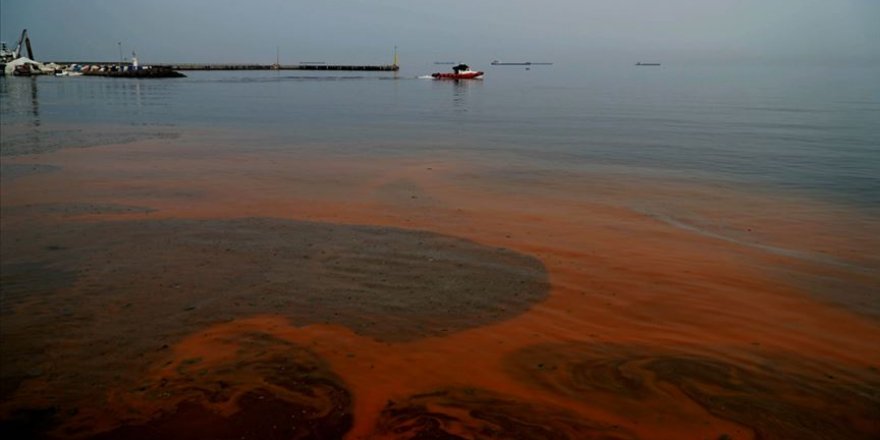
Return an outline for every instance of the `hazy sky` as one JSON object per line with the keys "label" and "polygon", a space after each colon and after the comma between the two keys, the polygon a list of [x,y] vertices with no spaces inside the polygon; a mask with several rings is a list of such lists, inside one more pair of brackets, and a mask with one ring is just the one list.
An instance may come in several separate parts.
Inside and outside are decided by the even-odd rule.
{"label": "hazy sky", "polygon": [[399,46],[402,65],[444,60],[470,60],[475,64],[497,59],[612,64],[637,60],[688,63],[837,63],[880,64],[880,0],[415,0],[0,0],[0,37],[12,46],[23,28],[28,28],[38,60],[118,60],[120,41],[128,57],[134,48],[143,62],[273,62],[278,45],[283,63],[310,61],[365,63],[390,63],[394,45]]}

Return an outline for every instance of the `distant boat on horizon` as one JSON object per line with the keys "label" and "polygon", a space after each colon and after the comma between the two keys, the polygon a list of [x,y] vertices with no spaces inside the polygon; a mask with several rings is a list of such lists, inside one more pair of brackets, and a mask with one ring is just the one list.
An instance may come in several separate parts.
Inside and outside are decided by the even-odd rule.
{"label": "distant boat on horizon", "polygon": [[639,66],[661,66],[661,63],[648,63],[638,62],[634,65]]}
{"label": "distant boat on horizon", "polygon": [[492,65],[512,65],[521,66],[542,65],[552,65],[552,62],[502,62],[495,60],[490,63]]}

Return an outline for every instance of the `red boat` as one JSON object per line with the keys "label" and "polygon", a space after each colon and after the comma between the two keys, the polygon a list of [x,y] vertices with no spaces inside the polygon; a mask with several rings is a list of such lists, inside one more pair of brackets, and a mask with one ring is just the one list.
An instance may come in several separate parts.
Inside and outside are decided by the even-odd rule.
{"label": "red boat", "polygon": [[474,71],[470,70],[469,66],[465,64],[460,64],[453,67],[453,73],[433,73],[431,76],[435,79],[449,79],[453,80],[468,79],[475,79],[480,77],[485,73],[481,71]]}

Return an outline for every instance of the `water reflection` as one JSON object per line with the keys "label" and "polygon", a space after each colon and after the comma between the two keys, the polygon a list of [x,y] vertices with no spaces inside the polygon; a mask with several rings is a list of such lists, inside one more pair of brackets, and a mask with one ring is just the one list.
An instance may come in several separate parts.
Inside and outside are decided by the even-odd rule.
{"label": "water reflection", "polygon": [[134,81],[133,84],[134,84],[134,88],[133,93],[136,99],[136,103],[137,107],[141,107],[142,106],[142,102],[141,97],[142,99],[141,90],[141,81]]}
{"label": "water reflection", "polygon": [[41,124],[39,103],[38,80],[36,77],[8,77],[4,76],[0,78],[0,114],[6,115],[17,115],[21,118],[23,123],[38,128]]}
{"label": "water reflection", "polygon": [[153,83],[135,79],[121,79],[89,78],[85,81],[77,80],[77,97],[91,101],[100,101],[101,106],[122,107],[135,110],[132,112],[126,111],[115,116],[125,116],[129,118],[135,116],[134,120],[122,122],[143,122],[137,117],[144,115],[140,112],[146,107],[166,105],[170,92],[167,84]]}
{"label": "water reflection", "polygon": [[98,78],[58,78],[45,76],[25,78],[13,77],[0,77],[0,112],[4,128],[13,125],[41,126],[45,122],[41,116],[41,112],[55,116],[48,122],[77,123],[99,120],[110,123],[139,124],[149,123],[158,118],[162,108],[169,105],[174,94],[173,86],[167,83],[149,82],[134,80]]}
{"label": "water reflection", "polygon": [[[43,135],[41,131],[42,124],[39,101],[38,78],[34,77],[5,77],[0,77],[0,112],[3,116],[0,121],[0,155],[5,155],[10,152],[10,148],[20,144],[29,145],[39,145],[43,143]],[[14,125],[10,125],[11,121],[15,121]]]}
{"label": "water reflection", "polygon": [[435,81],[434,89],[447,88],[451,88],[452,92],[452,107],[455,112],[464,112],[468,111],[469,105],[469,100],[468,96],[471,88],[477,87],[481,87],[483,83],[482,80],[445,80],[441,81]]}
{"label": "water reflection", "polygon": [[166,83],[110,78],[59,78],[52,76],[29,77],[0,77],[0,155],[7,156],[44,153],[62,148],[123,143],[141,139],[169,136],[163,128],[173,126],[165,121],[164,113],[172,101],[176,86]]}
{"label": "water reflection", "polygon": [[467,110],[465,107],[467,103],[467,90],[469,81],[454,81],[453,88],[453,105],[456,109]]}
{"label": "water reflection", "polygon": [[30,92],[31,114],[34,116],[33,123],[34,126],[40,126],[39,102],[38,101],[38,91],[37,82],[36,78],[30,78]]}

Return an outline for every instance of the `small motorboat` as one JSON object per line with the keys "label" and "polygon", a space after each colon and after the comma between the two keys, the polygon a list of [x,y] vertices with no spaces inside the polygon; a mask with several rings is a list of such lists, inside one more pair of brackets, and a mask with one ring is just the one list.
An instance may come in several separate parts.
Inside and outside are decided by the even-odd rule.
{"label": "small motorboat", "polygon": [[454,72],[450,73],[433,73],[431,76],[435,79],[449,79],[453,80],[470,79],[476,79],[484,75],[484,72],[470,70],[469,66],[465,64],[458,64],[452,68]]}

